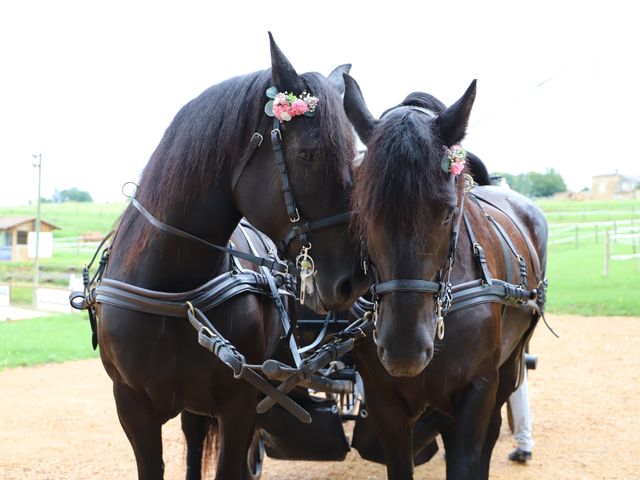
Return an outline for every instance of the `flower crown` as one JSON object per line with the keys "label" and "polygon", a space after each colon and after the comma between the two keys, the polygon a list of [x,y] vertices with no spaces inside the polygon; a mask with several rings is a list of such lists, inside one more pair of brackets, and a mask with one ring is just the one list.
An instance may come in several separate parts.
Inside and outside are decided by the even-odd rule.
{"label": "flower crown", "polygon": [[266,90],[266,96],[271,99],[265,106],[264,110],[267,115],[273,117],[275,116],[279,121],[284,122],[290,121],[293,117],[303,115],[309,117],[314,116],[319,99],[310,95],[305,91],[299,96],[286,92],[282,93],[277,91],[276,87],[273,86]]}
{"label": "flower crown", "polygon": [[445,154],[441,162],[442,170],[455,176],[459,175],[465,167],[467,152],[458,144],[451,147],[444,147]]}

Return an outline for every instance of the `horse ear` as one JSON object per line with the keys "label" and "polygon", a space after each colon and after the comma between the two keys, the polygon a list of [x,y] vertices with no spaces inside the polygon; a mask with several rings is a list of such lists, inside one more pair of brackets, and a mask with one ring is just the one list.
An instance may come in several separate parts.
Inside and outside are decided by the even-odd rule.
{"label": "horse ear", "polygon": [[272,84],[276,87],[279,92],[301,93],[305,90],[305,86],[295,70],[289,61],[276,44],[271,32],[269,32],[271,58],[272,64]]}
{"label": "horse ear", "polygon": [[343,76],[343,74],[348,74],[351,68],[352,64],[344,64],[337,67],[331,72],[327,78],[327,80],[329,83],[339,95],[343,95],[345,91],[345,86]]}
{"label": "horse ear", "polygon": [[344,72],[343,77],[345,86],[344,105],[347,116],[353,125],[358,135],[363,143],[367,144],[370,140],[371,134],[377,123],[377,121],[369,111],[364,100],[362,93],[358,84],[350,75]]}
{"label": "horse ear", "polygon": [[455,103],[440,114],[437,120],[441,139],[446,146],[451,146],[460,142],[465,136],[469,118],[476,94],[476,80],[474,79],[462,97]]}

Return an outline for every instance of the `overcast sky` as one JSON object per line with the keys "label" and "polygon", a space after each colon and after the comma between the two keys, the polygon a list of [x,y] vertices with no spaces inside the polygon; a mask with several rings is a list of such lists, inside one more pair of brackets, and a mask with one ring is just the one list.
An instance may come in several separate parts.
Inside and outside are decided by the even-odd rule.
{"label": "overcast sky", "polygon": [[490,170],[517,173],[555,168],[573,190],[591,185],[591,176],[616,172],[639,177],[640,163],[632,143],[638,132],[640,69],[638,61],[639,31],[634,2],[488,1],[427,2],[398,0],[391,2],[320,1],[292,3],[256,1],[50,1],[21,0],[0,2],[0,205],[25,203],[36,198],[36,170],[32,165],[32,154],[42,154],[43,197],[73,186],[90,192],[97,201],[122,201],[120,186],[127,181],[135,181],[177,110],[204,89],[229,77],[270,67],[268,30],[299,72],[316,71],[326,74],[339,64],[353,63],[352,74],[358,81],[375,116],[413,91],[428,91],[450,105],[462,94],[472,79],[478,78],[478,94],[464,146],[484,159]]}

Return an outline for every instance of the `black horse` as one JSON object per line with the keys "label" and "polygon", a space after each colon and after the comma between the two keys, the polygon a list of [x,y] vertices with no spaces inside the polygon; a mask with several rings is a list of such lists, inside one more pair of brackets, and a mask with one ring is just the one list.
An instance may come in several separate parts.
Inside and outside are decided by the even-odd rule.
{"label": "black horse", "polygon": [[[349,117],[368,149],[357,176],[353,202],[358,211],[357,230],[364,239],[369,258],[368,265],[373,274],[376,327],[375,340],[357,347],[353,353],[364,381],[368,410],[383,445],[389,479],[410,479],[413,474],[412,453],[441,433],[446,451],[447,479],[488,479],[490,459],[501,425],[500,409],[518,382],[523,346],[531,334],[544,307],[547,226],[543,214],[531,201],[513,191],[485,185],[470,190],[470,177],[459,175],[465,153],[456,146],[464,137],[476,90],[475,80],[461,99],[444,111],[435,111],[424,94],[413,94],[378,120],[369,113],[357,83],[347,75],[344,103]],[[420,420],[420,434],[412,435],[412,428]]]}
{"label": "black horse", "polygon": [[[315,73],[298,74],[271,38],[272,69],[230,79],[205,91],[178,112],[144,170],[136,194],[136,202],[150,213],[146,216],[131,204],[119,220],[104,277],[158,292],[188,292],[226,270],[229,256],[199,241],[163,231],[156,225],[170,225],[212,244],[226,244],[242,216],[271,237],[284,255],[306,274],[306,304],[319,311],[347,308],[366,288],[366,278],[361,270],[358,246],[350,240],[341,221],[348,217],[351,185],[351,161],[355,154],[354,138],[340,101],[345,66],[338,68],[327,78]],[[216,476],[220,479],[249,479],[246,453],[253,436],[258,392],[248,384],[234,379],[231,371],[196,342],[197,334],[185,319],[140,312],[107,303],[97,305],[99,346],[102,362],[111,379],[120,422],[135,452],[139,479],[155,479],[163,477],[161,425],[183,411],[217,418],[221,447]],[[251,362],[260,362],[269,356],[279,331],[270,298],[244,293],[207,312],[208,320]],[[317,98],[314,115],[276,121],[265,114],[266,90],[291,93],[301,98],[305,93]]]}

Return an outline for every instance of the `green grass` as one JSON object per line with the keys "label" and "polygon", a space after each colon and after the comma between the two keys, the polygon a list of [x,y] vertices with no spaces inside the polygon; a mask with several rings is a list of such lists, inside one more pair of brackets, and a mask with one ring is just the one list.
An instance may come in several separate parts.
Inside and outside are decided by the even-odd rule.
{"label": "green grass", "polygon": [[[606,230],[612,232],[634,225],[640,227],[640,200],[599,201],[539,200],[538,204],[543,210],[550,225],[550,239],[547,275],[550,283],[548,305],[548,311],[555,313],[569,313],[583,315],[611,315],[640,316],[640,304],[637,293],[640,289],[640,272],[638,260],[610,261],[609,276],[604,276],[604,242]],[[634,253],[631,246],[615,244],[613,253],[618,254]],[[615,222],[616,224],[594,226],[592,222]],[[564,243],[552,243],[563,239],[569,240]]]}
{"label": "green grass", "polygon": [[8,368],[48,363],[54,363],[81,359],[94,358],[99,355],[91,349],[91,331],[86,314],[76,314],[72,313],[17,321],[0,322],[0,370]]}
{"label": "green grass", "polygon": [[[640,288],[640,275],[639,260],[635,259],[625,261],[611,260],[609,264],[609,275],[604,277],[604,246],[601,239],[599,244],[582,242],[577,249],[574,244],[564,245],[551,245],[549,250],[547,274],[549,281],[548,305],[547,311],[555,313],[569,313],[590,316],[640,316],[640,303],[638,295]],[[631,247],[616,245],[615,254],[631,253]]]}
{"label": "green grass", "polygon": [[[47,203],[41,204],[41,218],[59,227],[61,229],[54,231],[54,239],[77,237],[84,233],[95,232],[107,233],[112,229],[115,222],[124,209],[126,203],[109,203],[105,204],[95,203],[87,203],[68,202],[64,203]],[[0,207],[0,217],[7,216],[36,216],[35,206],[18,206],[14,207]]]}

